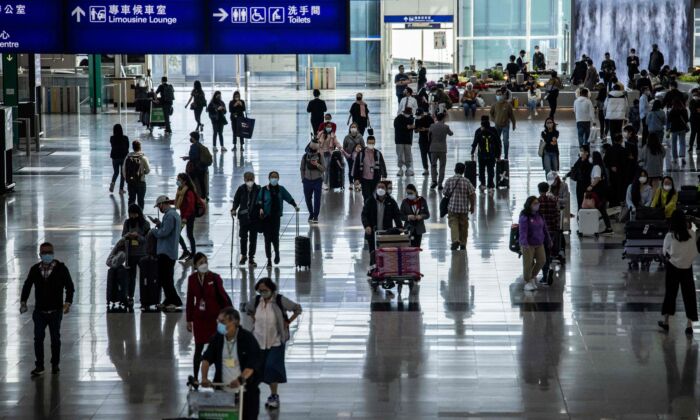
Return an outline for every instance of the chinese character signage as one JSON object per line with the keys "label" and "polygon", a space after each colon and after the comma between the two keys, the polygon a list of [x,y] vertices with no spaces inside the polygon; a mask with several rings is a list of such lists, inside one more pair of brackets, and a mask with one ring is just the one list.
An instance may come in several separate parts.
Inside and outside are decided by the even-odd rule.
{"label": "chinese character signage", "polygon": [[145,54],[150,53],[193,54],[289,54],[316,53],[320,54],[349,53],[349,0],[76,0],[0,0],[0,52],[51,53],[104,53]]}

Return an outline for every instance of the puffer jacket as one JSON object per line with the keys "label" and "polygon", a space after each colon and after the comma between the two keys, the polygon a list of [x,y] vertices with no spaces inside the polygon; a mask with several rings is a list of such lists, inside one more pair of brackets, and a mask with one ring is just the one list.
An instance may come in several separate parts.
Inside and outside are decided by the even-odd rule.
{"label": "puffer jacket", "polygon": [[609,120],[624,120],[627,115],[629,107],[627,99],[623,91],[611,91],[608,95],[604,105],[605,113],[605,118]]}

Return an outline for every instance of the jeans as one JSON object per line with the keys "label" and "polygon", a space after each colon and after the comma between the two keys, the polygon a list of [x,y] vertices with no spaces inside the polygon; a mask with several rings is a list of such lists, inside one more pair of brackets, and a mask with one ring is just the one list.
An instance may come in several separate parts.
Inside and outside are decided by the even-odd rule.
{"label": "jeans", "polygon": [[311,180],[304,179],[302,180],[305,199],[307,208],[309,212],[309,217],[314,219],[318,218],[320,210],[321,201],[322,185],[322,180],[320,177],[319,179]]}
{"label": "jeans", "polygon": [[662,307],[662,315],[675,315],[677,293],[680,286],[686,313],[687,320],[698,321],[696,297],[694,280],[692,267],[685,269],[679,269],[667,261],[666,266],[665,283],[666,287],[664,299]]}
{"label": "jeans", "polygon": [[253,228],[250,224],[240,224],[239,229],[240,249],[242,256],[246,256],[250,259],[253,259],[255,255],[257,247],[257,243],[258,231]]}
{"label": "jeans", "polygon": [[528,282],[536,277],[545,264],[546,260],[545,245],[540,245],[538,246],[526,246],[522,247],[523,273],[523,278],[525,282]]}
{"label": "jeans", "polygon": [[495,168],[496,162],[495,158],[478,158],[479,172],[479,182],[481,186],[486,186],[489,188],[495,188],[494,180],[495,174]]}
{"label": "jeans", "polygon": [[115,184],[118,176],[120,179],[120,190],[124,189],[125,180],[121,170],[125,159],[112,159],[113,172],[111,184]]}
{"label": "jeans", "polygon": [[144,203],[146,191],[146,182],[134,182],[136,183],[127,184],[128,196],[128,204],[130,205],[138,202],[139,207],[144,210]]}
{"label": "jeans", "polygon": [[477,103],[473,101],[468,101],[463,103],[463,106],[465,118],[469,118],[470,114],[472,118],[475,117],[476,112],[477,108]]}
{"label": "jeans", "polygon": [[34,346],[37,368],[43,369],[44,365],[44,341],[46,328],[48,325],[51,341],[51,362],[52,366],[58,366],[60,362],[60,347],[61,349],[60,332],[61,321],[63,315],[61,310],[57,310],[49,312],[34,310],[32,316],[34,324]]}
{"label": "jeans", "polygon": [[590,134],[591,130],[591,121],[580,121],[576,123],[578,138],[579,147],[580,147],[589,143]]}
{"label": "jeans", "polygon": [[687,133],[682,131],[680,132],[672,132],[672,154],[674,159],[676,159],[680,156],[681,158],[685,158],[686,146],[686,142],[685,138]]}
{"label": "jeans", "polygon": [[[430,152],[431,160],[431,179],[433,184],[442,185],[445,177],[445,171],[447,159],[447,152]],[[439,171],[438,168],[438,160],[439,162]]]}
{"label": "jeans", "polygon": [[[193,214],[192,218],[188,219],[186,225],[186,234],[188,238],[190,245],[189,253],[193,256],[196,254],[196,244],[194,236],[194,227],[195,219]],[[183,249],[183,253],[189,251],[182,236],[180,234],[179,241],[180,247]]]}
{"label": "jeans", "polygon": [[510,127],[511,126],[507,125],[503,127],[500,127],[496,126],[496,129],[500,136],[503,144],[504,158],[504,159],[508,160],[509,154],[509,141]]}
{"label": "jeans", "polygon": [[448,225],[450,230],[451,240],[452,243],[458,243],[462,246],[466,246],[468,235],[468,214],[464,213],[458,213],[448,212]]}
{"label": "jeans", "polygon": [[276,255],[279,256],[279,244],[280,222],[280,217],[274,216],[265,219],[264,240],[265,238],[265,251],[267,259],[271,259],[272,251],[273,246]]}
{"label": "jeans", "polygon": [[527,106],[528,112],[535,112],[537,107],[537,103],[538,101],[534,99],[529,99],[527,102]]}
{"label": "jeans", "polygon": [[175,261],[164,254],[158,254],[158,280],[160,281],[164,296],[165,298],[161,305],[173,305],[177,307],[182,307],[182,302],[175,288],[174,281],[174,271]]}
{"label": "jeans", "polygon": [[399,170],[403,170],[403,166],[405,166],[407,172],[412,172],[413,165],[412,150],[412,144],[396,144],[397,161]]}
{"label": "jeans", "polygon": [[212,124],[213,132],[213,147],[216,148],[217,138],[218,136],[220,145],[222,148],[224,144],[223,137],[223,130],[224,126],[222,124],[218,123],[214,123]]}
{"label": "jeans", "polygon": [[547,174],[552,171],[559,171],[559,157],[557,153],[549,152],[545,152],[543,156],[543,164],[546,175]]}

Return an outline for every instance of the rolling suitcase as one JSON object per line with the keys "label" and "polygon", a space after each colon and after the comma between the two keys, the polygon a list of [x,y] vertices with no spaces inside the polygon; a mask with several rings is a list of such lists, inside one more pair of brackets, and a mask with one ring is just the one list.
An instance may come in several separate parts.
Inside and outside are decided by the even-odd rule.
{"label": "rolling suitcase", "polygon": [[329,170],[329,184],[330,189],[344,189],[344,172],[342,152],[336,150],[332,153],[330,161],[328,170]]}
{"label": "rolling suitcase", "polygon": [[141,307],[143,310],[147,310],[152,306],[160,304],[161,300],[161,288],[158,277],[157,257],[145,256],[138,262],[140,274],[139,288]]}
{"label": "rolling suitcase", "polygon": [[510,229],[509,248],[511,251],[517,253],[519,256],[522,255],[521,248],[519,241],[519,224],[512,224]]}
{"label": "rolling suitcase", "polygon": [[114,303],[127,304],[127,293],[129,278],[129,273],[127,268],[121,266],[114,268],[109,268],[108,272],[106,298],[107,305]]}
{"label": "rolling suitcase", "polygon": [[295,267],[299,268],[303,267],[310,268],[311,264],[311,242],[309,237],[305,236],[300,236],[299,225],[299,214],[297,211],[296,216],[296,225],[295,248]]}
{"label": "rolling suitcase", "polygon": [[578,213],[578,234],[582,236],[597,236],[600,232],[600,212],[596,209],[581,209]]}
{"label": "rolling suitcase", "polygon": [[464,176],[470,181],[473,186],[477,186],[477,168],[476,161],[466,161],[465,164],[465,172]]}
{"label": "rolling suitcase", "polygon": [[496,188],[509,188],[509,160],[498,160],[496,166]]}

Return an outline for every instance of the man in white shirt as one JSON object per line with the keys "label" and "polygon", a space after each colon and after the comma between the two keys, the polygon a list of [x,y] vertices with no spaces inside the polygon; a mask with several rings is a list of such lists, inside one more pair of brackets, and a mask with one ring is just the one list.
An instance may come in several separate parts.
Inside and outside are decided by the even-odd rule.
{"label": "man in white shirt", "polygon": [[580,88],[579,97],[574,102],[574,110],[578,136],[579,147],[588,144],[592,125],[594,125],[595,117],[594,107],[589,97],[589,91],[585,88]]}
{"label": "man in white shirt", "polygon": [[398,110],[397,115],[401,114],[409,107],[414,113],[418,108],[417,100],[413,96],[413,92],[410,87],[406,87],[404,91],[405,96],[401,99]]}

